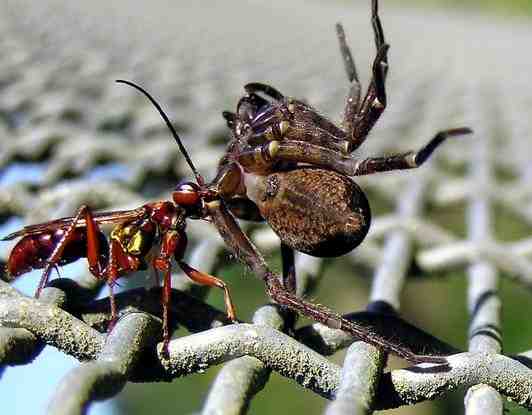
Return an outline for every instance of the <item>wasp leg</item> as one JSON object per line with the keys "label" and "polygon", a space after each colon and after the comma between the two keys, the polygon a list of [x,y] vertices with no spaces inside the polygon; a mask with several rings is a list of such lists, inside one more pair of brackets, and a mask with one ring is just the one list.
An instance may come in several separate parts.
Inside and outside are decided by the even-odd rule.
{"label": "wasp leg", "polygon": [[87,242],[87,257],[91,271],[94,275],[92,268],[94,268],[95,272],[99,272],[101,265],[99,261],[100,254],[99,239],[100,230],[93,218],[91,210],[87,205],[82,205],[79,209],[76,215],[65,231],[61,239],[48,259],[42,275],[36,292],[35,297],[39,298],[43,288],[47,285],[50,275],[52,269],[56,269],[68,244],[72,241],[75,236],[75,230],[79,223],[84,220],[86,224]]}
{"label": "wasp leg", "polygon": [[153,260],[153,266],[156,273],[159,271],[163,273],[162,305],[163,309],[163,354],[168,355],[168,347],[170,339],[169,324],[169,309],[171,301],[171,257],[178,249],[180,250],[179,255],[186,248],[186,240],[184,241],[179,233],[174,231],[169,231],[163,234],[159,255]]}
{"label": "wasp leg", "polygon": [[171,298],[171,262],[170,257],[163,257],[159,256],[158,258],[154,259],[153,263],[155,270],[163,272],[163,282],[162,295],[161,299],[163,310],[163,353],[168,354],[168,346],[170,338],[169,327],[169,310]]}
{"label": "wasp leg", "polygon": [[224,299],[227,317],[231,322],[236,322],[236,314],[235,307],[231,298],[229,290],[226,283],[220,279],[210,275],[197,270],[193,268],[183,261],[179,261],[178,263],[188,277],[198,284],[205,285],[211,287],[215,287],[220,288],[224,290]]}
{"label": "wasp leg", "polygon": [[119,276],[119,271],[132,271],[137,269],[136,265],[132,264],[131,259],[124,251],[120,243],[113,239],[112,238],[109,249],[109,262],[106,270],[101,273],[98,278],[106,279],[107,284],[109,288],[109,293],[111,317],[110,323],[108,327],[108,332],[112,331],[117,321],[118,317],[114,293],[114,287]]}

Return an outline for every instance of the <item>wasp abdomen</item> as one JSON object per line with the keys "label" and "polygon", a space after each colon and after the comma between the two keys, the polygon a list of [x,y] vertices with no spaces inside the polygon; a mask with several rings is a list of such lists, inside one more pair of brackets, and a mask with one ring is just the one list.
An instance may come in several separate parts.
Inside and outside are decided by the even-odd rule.
{"label": "wasp abdomen", "polygon": [[[34,269],[44,268],[57,245],[64,235],[65,231],[61,229],[43,232],[25,236],[15,245],[10,254],[7,264],[7,279],[12,280],[21,275]],[[72,240],[67,244],[57,265],[65,265],[73,262],[87,255],[87,246],[86,233],[84,228],[80,228],[73,231]],[[107,245],[104,234],[100,233],[99,238],[100,245],[103,249],[102,252],[107,252]],[[105,262],[104,253],[101,257],[102,262]]]}
{"label": "wasp abdomen", "polygon": [[307,167],[290,171],[271,174],[265,177],[255,176],[253,181],[246,182],[253,184],[253,189],[248,189],[248,193],[257,205],[262,215],[285,244],[296,250],[318,257],[334,257],[348,253],[364,239],[369,229],[371,217],[368,201],[361,189],[349,178],[329,170]]}

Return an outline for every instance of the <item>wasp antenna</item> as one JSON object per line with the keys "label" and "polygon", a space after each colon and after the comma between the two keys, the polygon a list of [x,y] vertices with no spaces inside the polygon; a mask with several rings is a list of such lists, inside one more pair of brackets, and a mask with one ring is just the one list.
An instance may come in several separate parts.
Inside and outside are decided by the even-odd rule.
{"label": "wasp antenna", "polygon": [[151,102],[156,108],[165,122],[172,134],[182,153],[194,174],[199,185],[201,186],[205,184],[204,180],[195,167],[186,150],[179,136],[168,117],[156,100],[151,96],[148,92],[138,85],[130,81],[120,79],[115,82],[126,84],[138,90],[144,94]]}
{"label": "wasp antenna", "polygon": [[8,241],[13,239],[18,236],[19,236],[19,232],[14,232],[12,233],[1,238],[0,237],[0,241]]}

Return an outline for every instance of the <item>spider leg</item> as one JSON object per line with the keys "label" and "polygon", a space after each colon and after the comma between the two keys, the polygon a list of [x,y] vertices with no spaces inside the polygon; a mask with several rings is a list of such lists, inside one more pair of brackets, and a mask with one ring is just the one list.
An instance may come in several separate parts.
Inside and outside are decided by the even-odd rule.
{"label": "spider leg", "polygon": [[265,84],[254,82],[253,83],[249,83],[244,86],[244,88],[248,94],[253,94],[257,92],[261,92],[277,101],[281,101],[284,99],[284,95],[273,87]]}
{"label": "spider leg", "polygon": [[222,114],[223,117],[226,121],[228,128],[233,129],[235,125],[236,119],[237,117],[235,113],[228,111],[223,111]]}
{"label": "spider leg", "polygon": [[378,0],[372,0],[372,23],[374,34],[377,53],[372,66],[372,77],[365,98],[359,104],[360,86],[357,87],[356,70],[341,26],[337,26],[337,30],[341,51],[348,76],[355,76],[352,81],[353,85],[348,96],[344,113],[344,125],[347,131],[349,144],[345,147],[347,153],[352,152],[362,144],[384,110],[387,102],[385,87],[385,83],[388,70],[388,61],[387,54],[389,47],[385,42],[382,26],[378,12]]}
{"label": "spider leg", "polygon": [[341,174],[349,176],[363,175],[386,171],[416,168],[424,163],[438,146],[449,137],[472,133],[471,129],[464,127],[440,131],[436,136],[417,152],[409,152],[388,157],[370,158],[363,160],[359,160],[328,148],[301,141],[274,141],[243,152],[239,156],[238,161],[247,171],[263,171],[274,166],[277,161],[288,161],[298,163],[305,163],[333,170]]}
{"label": "spider leg", "polygon": [[282,277],[283,285],[289,292],[294,293],[296,292],[297,283],[296,278],[296,272],[295,263],[294,250],[281,242],[281,247],[282,269],[283,267]]}
{"label": "spider leg", "polygon": [[[282,277],[282,284],[285,289],[292,294],[296,294],[297,284],[296,276],[295,253],[294,249],[281,242]],[[298,315],[293,309],[283,306],[287,324],[286,327],[289,331],[293,332],[295,329],[295,325],[297,321]]]}
{"label": "spider leg", "polygon": [[372,0],[372,25],[374,33],[375,43],[377,50],[379,50],[381,46],[385,44],[384,34],[382,26],[378,12],[378,0]]}
{"label": "spider leg", "polygon": [[440,132],[422,148],[416,152],[411,152],[385,157],[371,158],[365,159],[357,163],[356,168],[353,174],[358,176],[372,174],[378,172],[416,168],[422,165],[431,155],[436,148],[447,138],[453,136],[468,134],[472,133],[472,130],[468,128],[456,128],[458,129],[446,130]]}
{"label": "spider leg", "polygon": [[348,94],[344,111],[344,128],[348,131],[352,131],[353,127],[353,121],[359,110],[361,94],[361,86],[353,57],[350,49],[347,43],[345,33],[343,27],[340,23],[337,23],[336,28],[337,36],[340,48],[340,51],[348,79],[351,84],[351,87]]}
{"label": "spider leg", "polygon": [[356,322],[348,320],[328,309],[308,302],[298,297],[284,287],[278,276],[269,269],[264,259],[249,239],[241,230],[234,218],[226,208],[221,200],[216,200],[205,204],[207,211],[223,239],[237,257],[265,282],[269,296],[277,303],[324,324],[329,327],[343,330],[360,339],[379,348],[392,352],[411,362],[447,363],[443,356],[419,355],[397,343],[388,341],[378,334],[370,331]]}

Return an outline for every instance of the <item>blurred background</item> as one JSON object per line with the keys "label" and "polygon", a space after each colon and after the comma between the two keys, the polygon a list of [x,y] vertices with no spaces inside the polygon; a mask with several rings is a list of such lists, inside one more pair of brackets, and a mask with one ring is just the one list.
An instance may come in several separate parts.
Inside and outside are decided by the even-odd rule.
{"label": "blurred background", "polygon": [[[174,185],[191,174],[158,115],[137,92],[113,82],[119,78],[134,80],[150,91],[166,108],[192,157],[205,176],[211,178],[228,136],[220,111],[234,108],[246,82],[268,82],[287,95],[303,98],[337,122],[340,118],[348,86],[335,37],[334,23],[343,22],[364,87],[367,83],[374,50],[369,1],[234,1],[230,2],[157,0],[147,3],[120,0],[83,2],[50,1],[0,1],[0,236],[29,224],[71,215],[84,202],[97,209],[138,207],[146,200],[167,199]],[[434,266],[429,254],[440,245],[458,244],[471,238],[467,225],[471,195],[482,191],[490,201],[491,237],[503,251],[528,242],[532,228],[531,159],[532,89],[529,84],[532,62],[529,51],[532,40],[531,1],[381,0],[381,15],[387,42],[391,44],[388,90],[389,107],[357,156],[381,155],[418,148],[440,129],[465,125],[472,127],[477,134],[448,141],[428,167],[415,171],[377,175],[356,181],[367,191],[376,224],[366,242],[351,255],[321,264],[322,282],[310,297],[343,313],[364,309],[387,239],[397,226],[386,227],[387,220],[401,214],[401,201],[413,186],[420,186],[416,223],[428,224],[439,231],[437,240],[425,241],[409,233],[409,255],[405,258],[407,279],[401,299],[401,313],[406,319],[460,348],[467,348],[468,330],[467,291],[467,259]],[[129,384],[116,399],[91,407],[90,414],[194,413],[200,410],[218,367],[166,384]],[[48,347],[31,365],[5,369],[0,380],[0,396],[5,413],[18,414],[42,413],[60,378],[78,362]],[[502,333],[505,354],[522,352],[532,345],[531,293],[515,280],[515,268],[496,259],[502,304]],[[322,413],[327,401],[272,372],[270,380],[253,401],[249,413]],[[230,283],[240,319],[249,321],[255,309],[267,302],[262,284],[222,252],[211,271]],[[444,399],[392,411],[396,413],[437,414],[463,412],[463,390]],[[250,229],[272,265],[279,270],[278,241],[262,227]],[[216,238],[208,225],[191,221],[188,226],[194,244]],[[487,167],[488,186],[476,186],[473,173],[478,159]],[[17,287],[32,295],[38,280],[38,271],[17,281]],[[62,275],[75,277],[86,273],[86,262],[80,261],[63,269]],[[143,274],[122,282],[123,289],[147,283]],[[222,295],[216,291],[207,296],[209,303],[223,309]],[[0,244],[0,260],[5,262],[12,243]],[[517,415],[526,411],[508,403],[509,412]],[[332,359],[341,365],[344,353],[337,353]],[[392,359],[392,367],[405,364]],[[526,248],[519,258],[528,259]]]}

